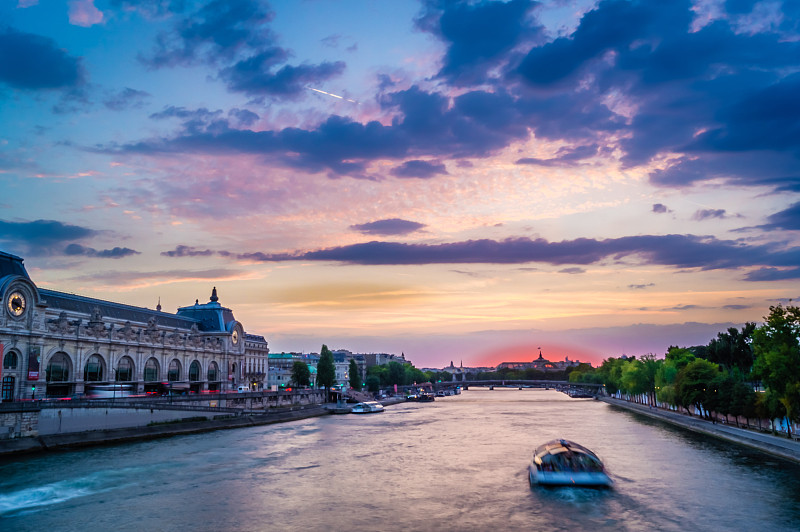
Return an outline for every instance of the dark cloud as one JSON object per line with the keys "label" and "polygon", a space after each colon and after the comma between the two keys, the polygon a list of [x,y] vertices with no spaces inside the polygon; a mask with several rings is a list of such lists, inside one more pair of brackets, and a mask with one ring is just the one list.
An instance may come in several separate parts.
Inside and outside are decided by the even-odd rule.
{"label": "dark cloud", "polygon": [[212,256],[215,252],[209,249],[201,250],[191,246],[179,245],[174,250],[161,252],[161,256],[174,257],[183,257],[206,256]]}
{"label": "dark cloud", "polygon": [[12,222],[0,220],[0,242],[14,249],[19,248],[22,254],[29,255],[49,255],[62,253],[66,243],[72,241],[91,237],[97,235],[97,231],[82,227],[51,220],[37,220],[29,222]]}
{"label": "dark cloud", "polygon": [[151,95],[147,92],[128,88],[126,88],[121,91],[108,97],[103,103],[109,109],[116,111],[120,111],[128,109],[134,109],[141,108],[145,102]]}
{"label": "dark cloud", "polygon": [[770,215],[767,219],[769,223],[761,226],[760,228],[772,230],[773,229],[796,230],[800,230],[800,202],[797,202],[784,210]]}
{"label": "dark cloud", "polygon": [[425,227],[426,224],[395,218],[360,224],[352,225],[351,228],[362,233],[367,234],[382,235],[386,236],[393,235],[405,235],[419,230]]}
{"label": "dark cloud", "polygon": [[599,148],[597,144],[587,146],[569,147],[560,148],[557,152],[555,157],[546,159],[536,158],[522,158],[517,160],[515,164],[535,165],[544,166],[571,166],[582,160],[595,156],[598,152]]}
{"label": "dark cloud", "polygon": [[669,210],[665,205],[658,203],[657,204],[653,204],[652,208],[652,212],[657,213],[665,213],[669,212]]}
{"label": "dark cloud", "polygon": [[655,284],[653,283],[650,283],[646,284],[634,284],[628,285],[628,288],[636,290],[642,290],[651,287],[655,286]]}
{"label": "dark cloud", "polygon": [[391,170],[391,175],[402,178],[420,178],[425,179],[433,177],[437,175],[447,175],[448,173],[444,164],[438,162],[432,162],[421,160],[411,160],[405,162],[401,165]]}
{"label": "dark cloud", "polygon": [[726,213],[725,209],[702,209],[695,212],[693,219],[698,221],[715,218],[726,218]]}
{"label": "dark cloud", "polygon": [[724,305],[722,308],[726,310],[743,310],[752,308],[752,305],[728,304],[730,305]]}
{"label": "dark cloud", "polygon": [[84,82],[84,73],[79,59],[70,56],[52,39],[38,35],[18,32],[7,28],[0,36],[0,83],[4,83],[13,88],[24,90],[67,89],[80,85]]}
{"label": "dark cloud", "polygon": [[497,241],[487,239],[438,244],[410,244],[376,241],[314,251],[278,254],[253,253],[239,256],[250,260],[273,261],[303,260],[308,261],[328,261],[367,265],[447,264],[472,263],[517,264],[537,262],[559,265],[570,264],[587,265],[609,260],[618,261],[627,258],[645,263],[683,268],[699,268],[703,270],[734,269],[761,265],[771,267],[792,267],[800,262],[800,248],[783,249],[775,245],[749,245],[743,242],[690,235],[643,235],[601,240],[581,238],[570,241],[550,242],[543,239],[515,238]]}
{"label": "dark cloud", "polygon": [[448,45],[438,77],[446,79],[450,84],[458,86],[483,84],[489,80],[490,74],[513,48],[521,42],[539,37],[544,29],[528,15],[538,3],[530,0],[512,0],[507,2],[474,2],[458,1],[454,2],[428,1],[416,22],[418,27],[433,34]]}
{"label": "dark cloud", "polygon": [[341,61],[331,62],[324,62],[318,65],[301,65],[297,66],[285,65],[274,71],[267,69],[258,56],[237,63],[233,66],[222,70],[220,74],[221,78],[226,81],[229,89],[251,95],[267,95],[277,97],[294,97],[304,94],[304,90],[307,85],[319,84],[329,79],[339,76],[345,69],[345,63]]}
{"label": "dark cloud", "polygon": [[800,268],[796,267],[792,268],[782,269],[771,267],[765,267],[754,271],[750,272],[745,276],[745,280],[750,281],[775,281],[795,279],[800,279]]}
{"label": "dark cloud", "polygon": [[584,268],[576,267],[569,267],[571,268],[566,268],[559,270],[559,273],[576,274],[582,274],[587,272]]}
{"label": "dark cloud", "polygon": [[115,8],[127,11],[136,10],[145,16],[152,17],[181,13],[185,11],[187,0],[109,0],[109,4]]}
{"label": "dark cloud", "polygon": [[83,256],[101,258],[108,258],[117,259],[140,253],[140,252],[127,248],[114,247],[113,249],[99,250],[73,243],[68,245],[64,250],[64,254],[70,256]]}
{"label": "dark cloud", "polygon": [[157,38],[155,49],[150,55],[139,57],[149,68],[160,68],[203,64],[218,68],[217,76],[226,83],[229,90],[256,96],[268,96],[274,98],[296,98],[303,94],[307,84],[317,84],[341,74],[346,65],[342,62],[294,65],[286,64],[291,56],[291,52],[279,46],[276,37],[268,26],[274,15],[266,3],[255,0],[214,0],[201,6],[195,11],[179,18],[170,30],[160,33]]}
{"label": "dark cloud", "polygon": [[[369,164],[376,160],[454,160],[488,157],[519,141],[534,137],[568,144],[550,159],[521,158],[518,164],[571,165],[600,153],[621,153],[624,167],[648,164],[658,157],[671,163],[649,174],[653,185],[684,188],[710,179],[743,186],[761,186],[800,193],[800,98],[800,73],[800,38],[768,29],[743,33],[722,18],[697,27],[691,1],[605,0],[583,15],[573,33],[547,41],[535,19],[534,2],[449,2],[432,0],[426,3],[417,25],[437,37],[447,46],[439,78],[461,89],[455,93],[442,84],[440,93],[415,86],[391,92],[395,80],[381,73],[379,103],[392,122],[360,122],[344,116],[330,116],[316,127],[263,131],[246,130],[247,123],[217,119],[198,122],[187,119],[174,134],[101,150],[146,153],[254,153],[268,163],[335,176],[367,177]],[[271,15],[262,7],[246,1],[234,8],[217,1],[182,19],[172,51],[182,60],[214,62],[228,87],[252,94],[294,98],[313,78],[324,79],[342,72],[341,64],[287,65],[289,53],[276,43],[267,26]],[[256,14],[244,21],[244,13]]]}

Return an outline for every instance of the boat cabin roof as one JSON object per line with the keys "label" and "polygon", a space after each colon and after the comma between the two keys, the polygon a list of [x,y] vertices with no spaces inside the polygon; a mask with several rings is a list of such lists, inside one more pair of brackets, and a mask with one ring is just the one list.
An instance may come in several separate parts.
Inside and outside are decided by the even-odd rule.
{"label": "boat cabin roof", "polygon": [[599,462],[599,458],[593,452],[581,445],[564,439],[559,439],[548,442],[538,447],[534,452],[534,460],[541,464],[543,458],[549,455],[552,456],[559,455],[562,453],[567,453],[571,455],[579,454],[588,456]]}

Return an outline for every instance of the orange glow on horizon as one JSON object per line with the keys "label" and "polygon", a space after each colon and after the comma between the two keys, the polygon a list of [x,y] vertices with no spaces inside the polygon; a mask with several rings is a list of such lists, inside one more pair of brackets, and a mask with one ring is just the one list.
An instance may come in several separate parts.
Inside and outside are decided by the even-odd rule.
{"label": "orange glow on horizon", "polygon": [[513,345],[490,350],[478,355],[474,365],[481,367],[494,367],[503,362],[531,362],[537,359],[541,348],[542,358],[554,362],[562,361],[567,357],[572,361],[588,362],[597,367],[606,357],[599,353],[563,344],[545,343],[541,344]]}

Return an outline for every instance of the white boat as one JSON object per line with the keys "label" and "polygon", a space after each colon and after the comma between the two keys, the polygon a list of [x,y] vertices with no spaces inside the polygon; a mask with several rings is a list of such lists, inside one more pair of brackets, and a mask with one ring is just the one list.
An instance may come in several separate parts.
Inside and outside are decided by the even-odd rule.
{"label": "white boat", "polygon": [[384,406],[380,403],[376,401],[370,401],[368,402],[364,402],[358,403],[352,407],[351,412],[360,414],[371,413],[384,412]]}
{"label": "white boat", "polygon": [[566,440],[561,439],[548,442],[534,450],[532,462],[529,466],[529,481],[531,485],[609,487],[613,486],[613,481],[608,475],[602,462],[595,453],[576,443]]}

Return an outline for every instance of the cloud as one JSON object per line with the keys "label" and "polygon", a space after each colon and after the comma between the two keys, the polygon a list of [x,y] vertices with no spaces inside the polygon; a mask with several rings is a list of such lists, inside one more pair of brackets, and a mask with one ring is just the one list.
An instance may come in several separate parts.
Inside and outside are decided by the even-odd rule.
{"label": "cloud", "polygon": [[491,77],[491,71],[497,67],[499,62],[507,60],[508,53],[521,42],[540,36],[544,29],[528,15],[538,4],[530,0],[512,0],[508,2],[481,2],[477,3],[455,2],[447,3],[428,1],[416,21],[417,27],[436,36],[448,46],[438,76],[454,86],[479,85],[487,82]]}
{"label": "cloud", "polygon": [[545,166],[573,166],[580,161],[595,156],[598,152],[598,144],[593,144],[588,146],[566,147],[560,148],[557,152],[555,157],[546,159],[536,158],[522,158],[517,160],[515,164],[527,164]]}
{"label": "cloud", "polygon": [[410,160],[405,162],[401,165],[391,170],[391,175],[402,178],[420,178],[425,179],[433,177],[437,175],[447,175],[448,173],[444,164],[437,162],[432,162],[421,160]]}
{"label": "cloud", "polygon": [[83,27],[89,27],[93,25],[102,23],[104,19],[103,13],[94,5],[94,0],[70,0],[69,4],[69,22],[71,24]]}
{"label": "cloud", "polygon": [[643,290],[647,288],[655,286],[655,284],[653,283],[650,283],[646,284],[634,284],[628,285],[628,288],[636,290]]}
{"label": "cloud", "polygon": [[726,218],[726,213],[725,209],[702,209],[695,212],[693,219],[699,221],[714,218]]}
{"label": "cloud", "polygon": [[161,256],[174,257],[183,257],[206,256],[212,256],[215,252],[209,249],[201,250],[191,246],[179,245],[174,250],[161,252]]}
{"label": "cloud", "polygon": [[91,257],[116,259],[125,257],[136,254],[140,254],[140,252],[127,248],[114,247],[113,249],[99,250],[73,243],[68,245],[64,250],[64,254],[70,256],[78,256],[76,255]]}
{"label": "cloud", "polygon": [[78,86],[84,82],[84,73],[80,60],[70,56],[50,38],[28,33],[23,33],[8,29],[0,35],[0,83],[4,83],[14,88],[24,90],[65,89]]}
{"label": "cloud", "polygon": [[657,204],[653,204],[652,208],[652,212],[655,213],[665,213],[669,212],[669,210],[665,205],[658,203]]}
{"label": "cloud", "polygon": [[425,227],[425,224],[401,219],[393,218],[361,224],[351,225],[350,228],[365,234],[386,235],[405,235],[419,230]]}
{"label": "cloud", "polygon": [[766,267],[750,272],[746,275],[745,280],[750,281],[776,281],[794,279],[800,279],[800,268],[796,267],[792,268],[784,268]]}
{"label": "cloud", "polygon": [[[377,241],[305,252],[270,254],[261,252],[244,254],[237,257],[260,261],[326,261],[365,265],[403,265],[475,263],[518,264],[537,262],[558,265],[570,264],[587,265],[607,260],[619,261],[625,258],[633,258],[642,263],[685,268],[698,268],[702,270],[733,269],[756,266],[791,267],[800,262],[800,248],[782,249],[775,245],[749,245],[742,242],[690,235],[644,235],[601,240],[582,238],[569,241],[549,242],[543,239],[511,238],[500,241],[486,239],[437,244],[411,244]],[[744,279],[755,280],[754,273]]]}
{"label": "cloud", "polygon": [[103,103],[109,109],[115,111],[122,111],[128,109],[137,109],[142,107],[147,99],[151,97],[150,93],[130,88],[126,88],[115,94],[108,96]]}
{"label": "cloud", "polygon": [[569,267],[571,268],[566,268],[559,270],[559,273],[576,274],[582,274],[587,272],[584,268],[576,267]]}
{"label": "cloud", "polygon": [[59,254],[63,252],[64,246],[67,242],[91,237],[99,234],[95,230],[51,220],[37,220],[29,222],[13,222],[0,220],[0,242],[13,247],[19,247],[27,255],[42,255]]}
{"label": "cloud", "polygon": [[800,202],[797,202],[784,210],[770,215],[767,219],[769,223],[758,227],[763,229],[772,230],[776,229],[793,230],[800,230]]}
{"label": "cloud", "polygon": [[191,13],[177,18],[171,29],[158,35],[155,49],[149,55],[140,57],[141,61],[153,69],[201,64],[218,68],[217,77],[226,83],[229,90],[255,96],[267,96],[279,99],[294,99],[304,94],[306,84],[317,84],[340,75],[345,70],[345,63],[340,61],[295,65],[286,64],[291,55],[290,51],[278,46],[276,37],[268,25],[275,16],[265,3],[254,0],[241,0],[234,2],[226,0],[212,0]]}

